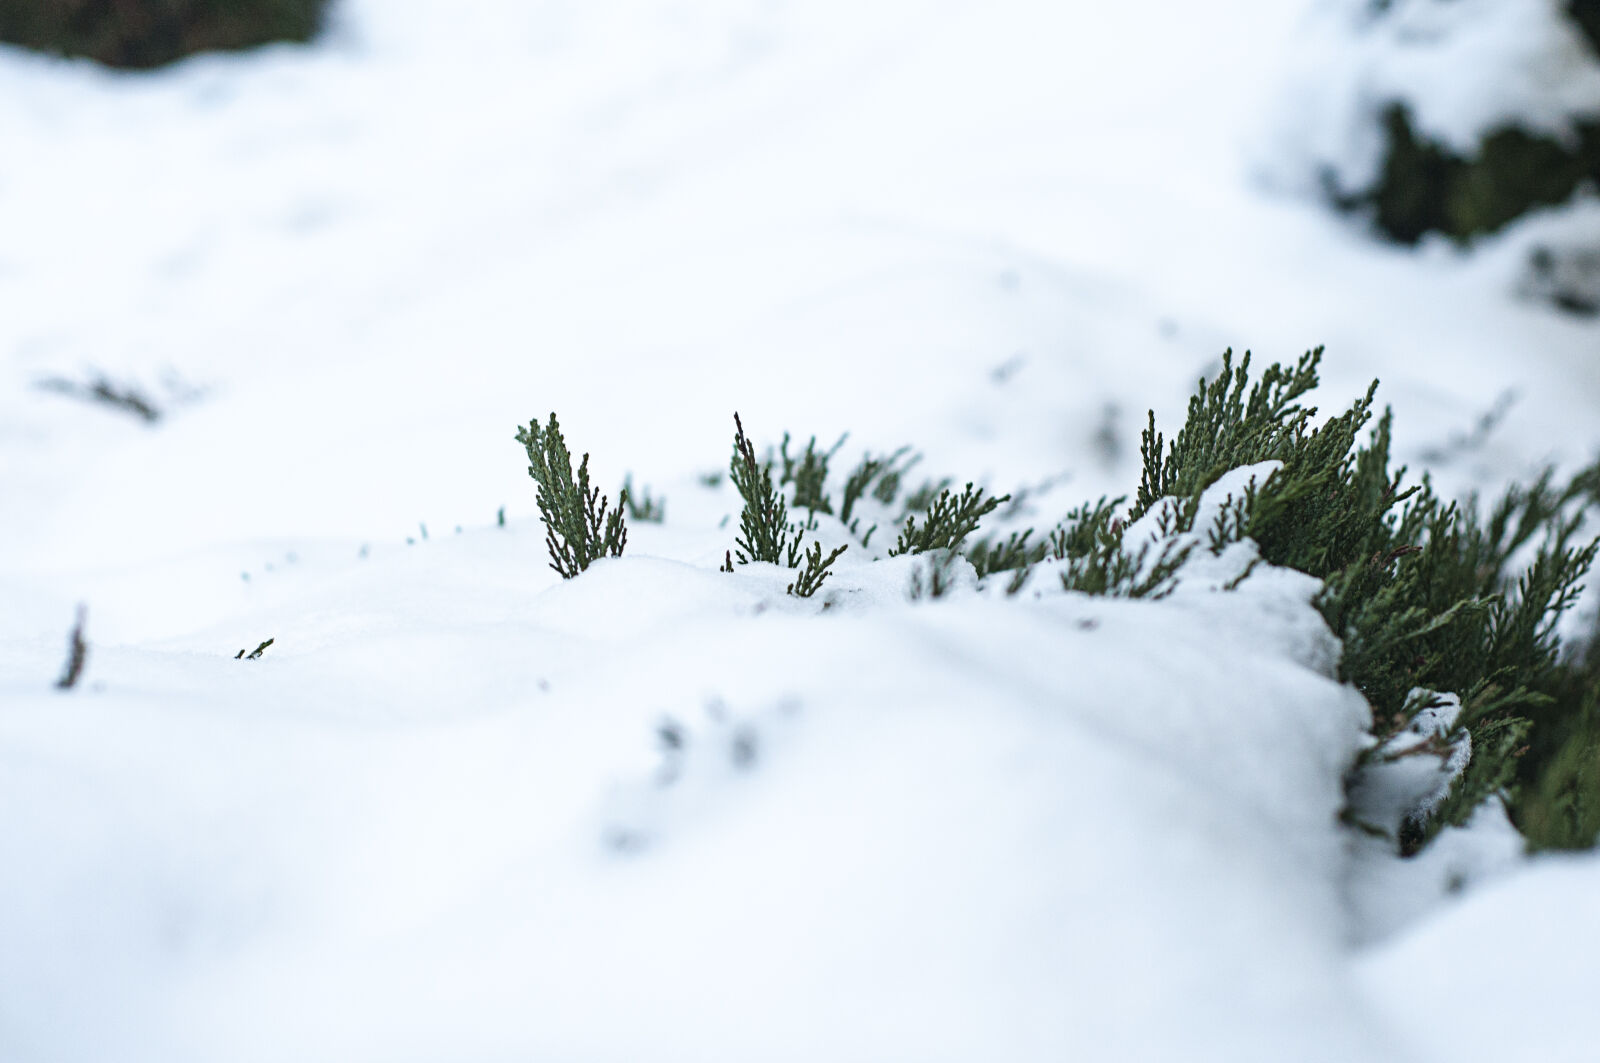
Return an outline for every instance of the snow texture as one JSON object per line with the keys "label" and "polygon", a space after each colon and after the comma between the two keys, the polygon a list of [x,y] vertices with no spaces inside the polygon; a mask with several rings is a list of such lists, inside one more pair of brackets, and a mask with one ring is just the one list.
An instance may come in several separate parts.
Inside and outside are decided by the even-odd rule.
{"label": "snow texture", "polygon": [[[1515,1060],[1593,1039],[1572,996],[1591,981],[1593,858],[1527,862],[1497,807],[1409,863],[1337,822],[1370,710],[1337,676],[1338,644],[1310,604],[1314,580],[1257,563],[1251,544],[1196,554],[1161,601],[1105,601],[1064,593],[1050,562],[1016,596],[962,568],[949,595],[908,601],[922,558],[878,559],[893,529],[848,549],[815,599],[785,596],[790,571],[756,564],[718,573],[739,517],[725,471],[736,408],[757,441],[855,431],[840,460],[917,445],[922,475],[1031,491],[992,530],[1052,524],[1075,503],[1132,487],[1145,407],[1171,432],[1196,379],[1232,344],[1271,361],[1326,342],[1330,409],[1381,374],[1402,461],[1429,461],[1442,492],[1495,487],[1548,461],[1579,461],[1600,441],[1600,378],[1592,327],[1512,297],[1508,259],[1375,248],[1312,203],[1264,194],[1245,160],[1284,84],[1262,55],[1289,56],[1304,8],[1271,0],[1192,5],[937,3],[346,0],[325,40],[128,75],[0,48],[0,620],[0,1060],[241,1060]],[[647,484],[668,501],[665,524],[632,523],[627,554],[563,583],[549,569],[515,427],[553,410],[600,485]],[[1493,1030],[1497,1008],[1415,1009],[1435,985],[1451,1000],[1515,999],[1540,1029]],[[76,604],[87,603],[88,666],[75,689],[54,690]],[[1208,507],[1269,471],[1256,467],[1214,488]],[[1510,393],[1493,433],[1470,433]]]}
{"label": "snow texture", "polygon": [[1349,795],[1350,812],[1358,821],[1397,839],[1405,822],[1425,822],[1444,800],[1472,757],[1471,735],[1455,727],[1461,711],[1460,695],[1417,688],[1408,693],[1406,712],[1412,721],[1373,749],[1367,762],[1354,774]]}

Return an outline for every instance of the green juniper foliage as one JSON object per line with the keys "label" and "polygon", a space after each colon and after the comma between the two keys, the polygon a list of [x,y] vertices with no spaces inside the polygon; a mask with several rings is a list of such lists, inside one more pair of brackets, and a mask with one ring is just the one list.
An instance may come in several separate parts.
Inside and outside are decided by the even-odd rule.
{"label": "green juniper foliage", "polygon": [[[1468,733],[1473,756],[1428,818],[1402,826],[1401,850],[1413,853],[1444,826],[1463,823],[1490,796],[1500,795],[1531,848],[1584,848],[1600,836],[1600,631],[1582,653],[1563,652],[1555,622],[1574,604],[1600,544],[1580,538],[1586,516],[1600,501],[1600,462],[1559,483],[1551,471],[1484,507],[1475,497],[1456,504],[1439,498],[1426,476],[1406,487],[1404,469],[1390,469],[1391,414],[1374,417],[1375,385],[1346,409],[1325,421],[1304,400],[1318,384],[1319,347],[1290,366],[1272,365],[1252,384],[1248,354],[1236,365],[1229,351],[1215,380],[1200,382],[1184,423],[1169,443],[1151,420],[1141,442],[1142,476],[1131,508],[1124,497],[1083,504],[1043,537],[1031,528],[971,541],[980,521],[1010,498],[931,482],[904,502],[902,530],[890,554],[928,554],[912,575],[911,597],[941,597],[952,587],[952,567],[963,551],[980,579],[1009,572],[1006,593],[1015,595],[1040,563],[1058,562],[1065,590],[1098,595],[1159,598],[1173,591],[1182,564],[1198,549],[1219,553],[1246,537],[1256,542],[1261,561],[1306,572],[1323,581],[1315,605],[1344,646],[1339,677],[1357,687],[1373,707],[1375,739],[1396,735],[1430,699],[1414,691],[1457,693],[1463,706],[1452,734],[1401,752],[1406,756],[1439,756]],[[903,474],[919,460],[906,449],[864,460],[847,475],[838,509],[827,489],[828,466],[843,444],[818,451],[814,436],[800,454],[781,446],[782,470],[774,484],[776,459],[759,462],[737,414],[730,475],[743,500],[736,560],[772,562],[798,570],[788,592],[806,598],[818,591],[844,546],[826,554],[820,541],[804,542],[820,514],[832,514],[866,545],[858,527],[868,497],[885,508],[896,503]],[[583,464],[576,482],[553,415],[547,430],[535,423],[517,437],[528,447],[555,558],[565,538],[584,543],[590,559],[623,542],[621,513],[604,522]],[[1229,470],[1270,461],[1278,466],[1226,500],[1206,527],[1198,527],[1201,494]],[[1141,517],[1159,533],[1141,546],[1126,540],[1126,528]],[[791,522],[784,489],[792,484],[794,504],[810,512],[804,524]],[[546,511],[546,495],[567,503]]]}
{"label": "green juniper foliage", "polygon": [[[1548,472],[1528,488],[1514,488],[1481,516],[1478,502],[1445,503],[1426,481],[1403,488],[1404,470],[1389,469],[1390,417],[1386,411],[1363,444],[1357,439],[1372,417],[1373,390],[1321,426],[1313,426],[1316,411],[1299,401],[1317,384],[1318,348],[1291,367],[1274,365],[1249,387],[1247,355],[1236,371],[1228,355],[1216,380],[1201,383],[1179,435],[1167,446],[1151,420],[1143,441],[1144,474],[1130,520],[1147,513],[1165,496],[1177,502],[1160,513],[1163,534],[1203,531],[1205,547],[1217,552],[1245,537],[1255,540],[1264,561],[1310,573],[1325,582],[1316,604],[1344,645],[1340,677],[1358,687],[1371,704],[1380,739],[1405,728],[1418,703],[1407,699],[1413,688],[1459,693],[1464,707],[1456,727],[1471,734],[1474,756],[1444,802],[1404,847],[1412,852],[1443,826],[1463,822],[1490,794],[1502,793],[1531,847],[1590,845],[1600,822],[1600,768],[1594,761],[1600,668],[1564,660],[1555,630],[1556,619],[1573,604],[1598,547],[1577,540],[1585,510],[1600,497],[1600,464],[1559,486]],[[1133,556],[1124,547],[1114,506],[1102,503],[1076,511],[1050,537],[1053,555],[1068,562],[1063,584],[1072,590],[1128,596],[1163,593],[1183,556]],[[1226,506],[1210,528],[1193,529],[1200,493],[1230,468],[1276,460],[1283,466]]]}
{"label": "green juniper foliage", "polygon": [[885,457],[875,458],[868,453],[849,475],[844,486],[842,505],[839,516],[851,533],[859,538],[863,547],[867,547],[877,524],[871,524],[863,534],[860,527],[861,517],[854,512],[858,502],[869,495],[883,505],[892,505],[898,492],[902,474],[920,460],[920,454],[912,454],[909,447],[903,446]]}
{"label": "green juniper foliage", "polygon": [[884,505],[892,505],[898,494],[903,476],[921,461],[921,453],[911,455],[903,466],[896,466],[893,459],[905,451],[905,447],[891,456],[888,466],[879,478],[877,484],[872,490],[872,496]]}
{"label": "green juniper foliage", "polygon": [[1116,514],[1123,497],[1109,502],[1103,496],[1096,504],[1085,504],[1071,511],[1062,523],[1052,532],[1049,541],[1050,556],[1065,563],[1060,576],[1064,591],[1129,598],[1163,598],[1174,589],[1172,578],[1188,558],[1193,548],[1171,538],[1183,513],[1163,512],[1159,518],[1160,531],[1166,538],[1157,551],[1155,543],[1147,543],[1131,554],[1123,545],[1124,520]]}
{"label": "green juniper foliage", "polygon": [[810,510],[812,515],[811,528],[815,527],[814,517],[817,512],[833,514],[832,504],[825,487],[829,463],[846,442],[848,435],[842,435],[832,448],[826,451],[816,450],[816,436],[811,437],[802,455],[791,457],[788,452],[790,436],[786,431],[780,448],[783,470],[779,486],[795,484],[794,505]]}
{"label": "green juniper foliage", "polygon": [[639,522],[660,523],[664,521],[665,511],[665,498],[653,497],[647,487],[640,491],[635,491],[629,474],[620,493],[620,497],[629,518]]}
{"label": "green juniper foliage", "polygon": [[[1381,165],[1366,187],[1345,190],[1331,173],[1324,180],[1327,197],[1340,210],[1365,212],[1378,232],[1398,242],[1412,244],[1437,231],[1462,244],[1498,230],[1532,210],[1573,201],[1587,185],[1600,178],[1600,119],[1568,106],[1559,133],[1507,122],[1487,130],[1467,148],[1429,136],[1403,101],[1393,99],[1383,109],[1376,134],[1381,139]],[[1600,0],[1564,0],[1564,17],[1594,53],[1600,53]],[[1387,1],[1371,4],[1373,18],[1395,17],[1400,5]],[[1584,299],[1569,303],[1563,294],[1556,294],[1556,304],[1592,314]]]}
{"label": "green juniper foliage", "polygon": [[891,557],[909,553],[915,554],[937,549],[955,550],[976,529],[981,518],[1009,499],[1009,495],[988,498],[982,488],[975,488],[970,481],[960,495],[955,495],[947,488],[943,488],[927,508],[920,527],[914,517],[908,515],[895,545],[889,552]]}
{"label": "green juniper foliage", "polygon": [[1119,536],[1124,523],[1119,514],[1127,500],[1124,495],[1110,500],[1103,496],[1095,503],[1082,505],[1069,512],[1061,524],[1051,532],[1047,542],[1048,556],[1058,561],[1081,558],[1102,547],[1105,542]]}
{"label": "green juniper foliage", "polygon": [[941,495],[946,492],[951,482],[950,478],[944,478],[936,482],[931,480],[926,481],[906,498],[904,505],[904,515],[928,512]]}
{"label": "green juniper foliage", "polygon": [[927,599],[936,599],[946,596],[954,586],[952,571],[958,554],[953,550],[930,552],[925,564],[919,564],[912,568],[908,589],[908,598],[913,601]]}
{"label": "green juniper foliage", "polygon": [[589,484],[588,466],[589,455],[585,452],[574,480],[571,458],[555,415],[551,413],[548,425],[542,428],[536,419],[516,433],[516,441],[524,445],[529,459],[529,473],[538,486],[537,504],[547,529],[547,544],[552,560],[551,567],[566,579],[574,578],[598,558],[622,555],[627,536],[623,513],[627,500],[625,491],[622,506],[608,512],[608,500]]}
{"label": "green juniper foliage", "polygon": [[811,597],[824,581],[833,562],[848,548],[844,544],[836,548],[824,559],[820,542],[813,541],[805,556],[805,565],[795,582],[788,585],[787,592],[798,597]]}
{"label": "green juniper foliage", "polygon": [[[840,519],[848,525],[851,521],[854,507],[867,493],[870,487],[876,492],[882,492],[887,484],[887,496],[876,495],[884,505],[892,504],[899,485],[899,474],[916,461],[919,456],[912,456],[905,466],[898,464],[910,451],[910,447],[903,446],[885,457],[875,458],[868,454],[863,456],[862,460],[850,473],[845,484]],[[873,489],[874,480],[879,484]]]}
{"label": "green juniper foliage", "polygon": [[1418,132],[1406,105],[1394,102],[1383,113],[1384,162],[1372,187],[1349,194],[1330,189],[1330,197],[1339,209],[1370,211],[1376,229],[1399,243],[1415,244],[1430,232],[1441,232],[1462,243],[1498,230],[1533,209],[1569,202],[1584,183],[1600,176],[1600,122],[1588,116],[1570,115],[1571,134],[1559,138],[1508,124],[1491,129],[1479,142],[1475,154],[1460,155],[1450,146]]}
{"label": "green juniper foliage", "polygon": [[1519,826],[1532,844],[1540,848],[1581,849],[1593,847],[1600,836],[1600,688],[1592,680],[1577,702],[1555,701],[1574,710],[1564,714],[1563,734],[1544,744],[1549,748],[1544,767],[1522,791],[1518,802]]}
{"label": "green juniper foliage", "polygon": [[[744,502],[735,553],[741,565],[754,561],[781,564],[791,568],[804,568],[787,592],[800,597],[811,597],[828,576],[830,566],[846,549],[842,545],[824,559],[821,544],[813,541],[810,552],[804,551],[804,531],[815,528],[815,508],[806,527],[788,521],[788,506],[782,491],[774,484],[772,463],[758,461],[739,417],[735,412],[736,432],[729,473]],[[787,458],[787,436],[783,455],[787,472],[801,491],[798,475],[803,469],[813,499],[828,507],[822,511],[831,513],[831,504],[823,490],[827,461],[838,448],[821,455],[810,445],[799,463]]]}
{"label": "green juniper foliage", "polygon": [[773,483],[771,464],[757,461],[751,442],[744,431],[740,417],[735,413],[736,433],[730,467],[730,475],[744,503],[740,519],[740,534],[736,541],[738,561],[743,564],[755,561],[797,567],[801,551],[797,536],[792,536],[785,497]]}
{"label": "green juniper foliage", "polygon": [[1012,532],[1004,542],[998,542],[986,536],[974,542],[965,554],[981,579],[993,573],[1026,569],[1043,560],[1049,552],[1049,542],[1028,543],[1029,538],[1034,534],[1034,529],[1026,529],[1020,532]]}
{"label": "green juniper foliage", "polygon": [[1050,554],[1049,542],[1028,543],[1028,539],[1033,535],[1033,529],[1026,529],[1020,532],[1012,532],[1004,542],[997,542],[986,536],[969,546],[966,553],[980,581],[995,573],[1010,572],[1006,587],[1007,597],[1019,593],[1032,575],[1033,566]]}

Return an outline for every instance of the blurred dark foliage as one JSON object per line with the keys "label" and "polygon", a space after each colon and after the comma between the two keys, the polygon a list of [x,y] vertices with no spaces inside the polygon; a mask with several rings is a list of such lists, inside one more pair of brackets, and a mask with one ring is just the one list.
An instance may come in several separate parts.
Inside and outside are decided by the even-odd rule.
{"label": "blurred dark foliage", "polygon": [[1593,46],[1597,54],[1600,54],[1600,0],[1568,0],[1567,10],[1570,17],[1585,35]]}
{"label": "blurred dark foliage", "polygon": [[306,42],[320,30],[328,0],[0,0],[0,41],[66,56],[85,56],[116,68],[145,69],[161,66],[197,52],[241,49],[276,41]]}
{"label": "blurred dark foliage", "polygon": [[[1332,198],[1344,209],[1369,211],[1378,230],[1397,242],[1413,244],[1435,231],[1464,244],[1480,234],[1493,233],[1532,209],[1567,202],[1585,180],[1600,181],[1600,121],[1573,116],[1573,135],[1561,139],[1509,125],[1489,131],[1472,154],[1460,154],[1418,132],[1406,103],[1394,101],[1383,111],[1384,163],[1377,181],[1369,188],[1351,193],[1329,188]],[[1600,0],[1567,0],[1566,13],[1600,56]]]}
{"label": "blurred dark foliage", "polygon": [[1342,199],[1346,207],[1371,207],[1376,225],[1388,236],[1403,243],[1414,243],[1430,232],[1441,232],[1463,243],[1476,235],[1494,232],[1531,209],[1567,202],[1584,180],[1600,180],[1600,121],[1576,121],[1574,137],[1568,142],[1510,126],[1498,128],[1481,140],[1476,156],[1456,155],[1450,148],[1416,133],[1407,106],[1395,102],[1384,111],[1385,162],[1377,183],[1368,191]]}

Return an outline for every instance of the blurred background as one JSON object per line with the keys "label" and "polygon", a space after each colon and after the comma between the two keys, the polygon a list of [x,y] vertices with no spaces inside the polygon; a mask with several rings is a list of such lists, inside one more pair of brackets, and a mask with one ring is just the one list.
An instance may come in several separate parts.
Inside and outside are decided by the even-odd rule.
{"label": "blurred background", "polygon": [[852,447],[918,446],[933,470],[1005,488],[1049,480],[1061,505],[1130,487],[1146,410],[1173,426],[1193,383],[1229,346],[1280,360],[1325,343],[1329,405],[1345,403],[1376,376],[1396,413],[1400,455],[1459,492],[1589,456],[1598,440],[1600,303],[1600,6],[1591,0],[1224,0],[1204,7],[946,0],[860,4],[758,0],[449,3],[421,0],[0,0],[0,489],[8,508],[0,553],[13,573],[70,573],[265,537],[383,538],[534,511],[513,430],[554,408],[610,486],[628,473],[673,491],[723,464],[734,408],[759,439],[852,432]]}

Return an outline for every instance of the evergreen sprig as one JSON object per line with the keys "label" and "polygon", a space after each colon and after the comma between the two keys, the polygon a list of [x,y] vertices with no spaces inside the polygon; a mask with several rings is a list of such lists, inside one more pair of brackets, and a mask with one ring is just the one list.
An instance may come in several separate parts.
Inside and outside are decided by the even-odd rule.
{"label": "evergreen sprig", "polygon": [[885,506],[892,505],[897,497],[904,476],[923,459],[920,453],[913,453],[904,465],[896,465],[895,461],[907,448],[902,448],[893,455],[872,490],[872,496]]}
{"label": "evergreen sprig", "polygon": [[[802,570],[787,592],[800,597],[811,597],[828,576],[832,564],[847,548],[841,545],[824,559],[820,542],[813,541],[809,552],[804,549],[805,527],[789,522],[785,495],[773,481],[772,463],[759,462],[739,416],[735,413],[736,433],[729,471],[743,501],[735,555],[739,563],[768,562]],[[813,440],[800,460],[787,456],[787,435],[780,453],[784,461],[786,482],[796,482],[798,496],[803,478],[809,501],[821,502],[824,512],[832,512],[825,489],[827,462],[843,443],[843,439],[829,452],[816,452]],[[807,527],[815,528],[815,508]]]}
{"label": "evergreen sprig", "polygon": [[555,415],[551,413],[548,425],[542,428],[536,418],[517,432],[516,441],[524,445],[529,459],[529,473],[538,486],[537,505],[547,529],[547,544],[552,560],[551,567],[567,580],[575,577],[599,557],[622,555],[627,535],[621,506],[609,511],[608,500],[590,485],[587,464],[590,456],[585,452],[574,479],[571,458]]}
{"label": "evergreen sprig", "polygon": [[922,553],[934,549],[955,550],[976,529],[981,518],[1009,499],[1009,495],[990,497],[969,482],[959,496],[944,487],[929,505],[920,526],[914,516],[908,515],[895,545],[889,552],[891,556]]}
{"label": "evergreen sprig", "polygon": [[1018,532],[1013,532],[1002,542],[985,537],[973,543],[966,553],[967,558],[973,565],[977,575],[981,579],[993,573],[1025,569],[1044,559],[1050,548],[1048,542],[1028,543],[1034,532],[1031,528]]}
{"label": "evergreen sprig", "polygon": [[928,512],[933,505],[947,489],[952,481],[948,477],[937,481],[927,480],[907,496],[904,503],[904,516]]}
{"label": "evergreen sprig", "polygon": [[736,555],[739,563],[764,562],[796,567],[802,552],[798,537],[791,535],[786,499],[773,483],[771,464],[757,461],[753,446],[744,431],[740,417],[735,413],[736,433],[730,465],[730,475],[744,503],[740,520],[740,534],[736,541]]}
{"label": "evergreen sprig", "polygon": [[954,550],[931,552],[925,563],[916,564],[911,571],[907,593],[908,600],[938,599],[946,596],[955,586],[955,568],[958,555]]}
{"label": "evergreen sprig", "polygon": [[891,505],[898,490],[901,473],[919,460],[921,455],[913,455],[905,465],[898,464],[910,451],[909,447],[903,446],[885,457],[875,459],[868,453],[848,476],[844,487],[842,504],[839,516],[842,522],[850,526],[855,505],[872,489],[874,496],[885,505]]}
{"label": "evergreen sprig", "polygon": [[813,541],[805,556],[805,564],[796,580],[787,586],[787,593],[804,598],[809,598],[819,589],[830,572],[831,564],[847,550],[845,545],[838,546],[824,560],[821,542]]}
{"label": "evergreen sprig", "polygon": [[1287,445],[1304,435],[1317,410],[1300,406],[1296,401],[1317,384],[1316,366],[1323,349],[1318,348],[1301,358],[1292,369],[1275,364],[1262,374],[1262,380],[1246,394],[1250,357],[1247,352],[1237,372],[1232,368],[1232,350],[1224,353],[1222,370],[1208,386],[1203,380],[1197,394],[1190,400],[1186,421],[1163,455],[1163,437],[1156,429],[1153,410],[1142,439],[1143,474],[1130,519],[1136,520],[1163,497],[1193,498],[1229,469],[1271,459],[1282,459]]}
{"label": "evergreen sprig", "polygon": [[637,521],[651,523],[662,523],[665,518],[665,501],[663,497],[653,496],[648,486],[637,492],[633,486],[631,474],[628,474],[620,494],[620,498],[629,518]]}
{"label": "evergreen sprig", "polygon": [[817,449],[815,435],[810,438],[803,453],[791,457],[788,451],[791,437],[786,432],[779,450],[784,469],[779,482],[780,487],[794,483],[794,506],[811,510],[813,525],[816,512],[832,515],[833,511],[831,499],[826,490],[826,485],[829,463],[846,442],[848,435],[842,435],[831,449],[823,451]]}
{"label": "evergreen sprig", "polygon": [[1189,558],[1193,547],[1168,536],[1159,543],[1146,543],[1131,553],[1122,542],[1120,532],[1113,522],[1099,527],[1094,547],[1076,555],[1069,555],[1061,574],[1063,590],[1101,596],[1160,599],[1174,590],[1172,578]]}

